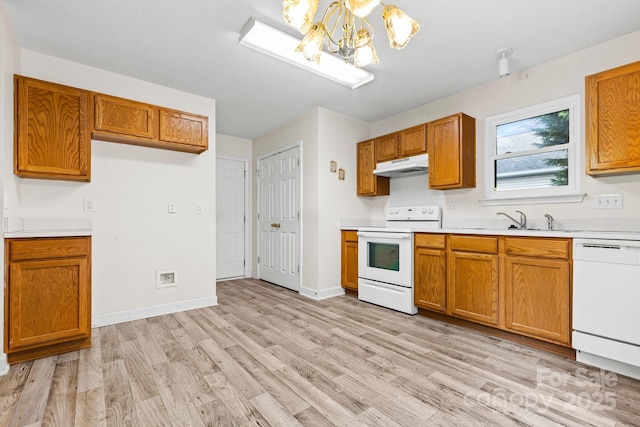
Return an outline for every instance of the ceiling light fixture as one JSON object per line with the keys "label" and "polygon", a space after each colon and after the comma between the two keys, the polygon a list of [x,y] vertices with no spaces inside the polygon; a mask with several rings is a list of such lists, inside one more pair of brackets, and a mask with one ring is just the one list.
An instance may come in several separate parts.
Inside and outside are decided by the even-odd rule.
{"label": "ceiling light fixture", "polygon": [[496,55],[499,59],[499,76],[500,78],[508,76],[510,73],[510,62],[508,57],[513,53],[513,49],[508,47],[499,50]]}
{"label": "ceiling light fixture", "polygon": [[268,25],[252,17],[242,28],[239,40],[240,44],[251,48],[307,70],[354,89],[373,80],[375,75],[363,69],[356,68],[335,56],[323,51],[320,54],[322,59],[321,63],[307,61],[303,56],[295,52],[296,47],[300,44],[301,40]]}
{"label": "ceiling light fixture", "polygon": [[419,31],[419,24],[394,5],[386,5],[379,0],[342,0],[332,2],[325,11],[321,20],[311,24],[320,0],[283,0],[283,17],[288,24],[305,35],[303,41],[297,46],[296,51],[301,52],[306,59],[312,62],[320,63],[321,54],[325,39],[328,51],[333,54],[339,54],[345,62],[352,63],[358,68],[379,62],[373,43],[374,31],[367,17],[378,4],[382,4],[383,8],[382,16],[391,47],[397,49],[404,48],[412,36]]}

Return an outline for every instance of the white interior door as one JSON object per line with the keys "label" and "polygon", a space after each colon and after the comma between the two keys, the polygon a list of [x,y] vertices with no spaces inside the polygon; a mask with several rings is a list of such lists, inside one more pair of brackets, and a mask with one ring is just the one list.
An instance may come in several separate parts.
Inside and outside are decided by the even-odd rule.
{"label": "white interior door", "polygon": [[245,194],[246,164],[244,160],[231,159],[218,157],[216,161],[216,249],[216,279],[222,279],[245,276]]}
{"label": "white interior door", "polygon": [[258,274],[259,278],[296,291],[299,291],[300,274],[300,147],[296,146],[287,150],[273,154],[259,160],[258,167],[258,227],[259,233]]}

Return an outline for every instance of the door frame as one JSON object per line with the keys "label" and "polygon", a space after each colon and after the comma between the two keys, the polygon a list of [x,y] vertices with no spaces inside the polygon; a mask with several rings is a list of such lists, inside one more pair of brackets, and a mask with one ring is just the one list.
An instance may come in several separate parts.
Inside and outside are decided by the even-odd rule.
{"label": "door frame", "polygon": [[[304,160],[303,140],[299,140],[293,143],[282,146],[256,157],[256,185],[255,224],[254,224],[256,236],[256,257],[260,256],[261,243],[258,222],[258,214],[260,195],[260,186],[259,165],[260,161],[272,156],[276,155],[291,149],[298,147],[300,151],[300,182],[298,195],[300,206],[300,214],[298,222],[300,240],[297,256],[299,261],[300,269],[298,279],[298,294],[302,288],[302,279],[304,271],[304,261],[302,256],[304,244],[304,235],[303,230],[304,212],[303,208],[304,204],[304,176],[303,172]],[[256,276],[260,280],[260,266],[256,259]]]}
{"label": "door frame", "polygon": [[[249,193],[250,187],[249,183],[251,179],[249,165],[249,159],[223,155],[216,155],[216,170],[217,168],[217,159],[229,160],[242,162],[244,166],[245,179],[244,180],[244,226],[244,255],[245,259],[244,272],[244,278],[251,277],[251,251],[250,240],[251,236],[250,231],[250,222],[248,216],[250,213],[248,209],[251,198]],[[216,282],[221,281],[229,280],[228,278],[226,279],[216,279]],[[216,190],[216,207],[218,203],[218,195]],[[218,237],[216,233],[216,240]]]}

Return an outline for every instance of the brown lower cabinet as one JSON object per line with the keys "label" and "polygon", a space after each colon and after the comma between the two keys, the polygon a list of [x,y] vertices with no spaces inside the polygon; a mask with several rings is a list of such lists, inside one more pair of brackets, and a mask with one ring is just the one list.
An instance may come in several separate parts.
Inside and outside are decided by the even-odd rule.
{"label": "brown lower cabinet", "polygon": [[56,237],[54,238],[25,238],[5,240],[6,289],[5,294],[5,351],[8,355],[8,363],[16,363],[91,346],[91,237]]}
{"label": "brown lower cabinet", "polygon": [[449,311],[452,315],[473,321],[495,326],[499,323],[499,309],[498,305],[499,293],[498,268],[498,237],[467,236],[453,235],[449,237],[448,263],[449,267],[448,283]]}
{"label": "brown lower cabinet", "polygon": [[341,284],[343,288],[357,291],[358,287],[358,239],[357,232],[353,230],[343,230],[341,233],[342,237],[341,250]]}
{"label": "brown lower cabinet", "polygon": [[572,267],[571,256],[571,239],[497,236],[416,233],[414,253],[415,276],[414,285],[414,303],[420,308],[565,347],[570,347]]}
{"label": "brown lower cabinet", "polygon": [[505,328],[510,331],[556,343],[569,345],[570,341],[571,271],[571,240],[562,239],[505,238],[505,247]]}
{"label": "brown lower cabinet", "polygon": [[439,312],[446,313],[446,265],[445,234],[416,234],[414,239],[415,243],[414,254],[414,304],[419,307],[428,309]]}

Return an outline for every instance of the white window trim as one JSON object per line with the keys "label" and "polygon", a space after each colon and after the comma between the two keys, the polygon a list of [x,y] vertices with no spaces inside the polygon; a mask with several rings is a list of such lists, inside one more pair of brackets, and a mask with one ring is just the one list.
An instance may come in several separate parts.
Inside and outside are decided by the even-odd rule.
{"label": "white window trim", "polygon": [[[580,126],[581,122],[581,100],[580,95],[576,94],[548,102],[486,118],[485,123],[485,134],[486,156],[487,160],[485,182],[485,199],[479,200],[482,206],[529,204],[563,203],[582,202],[585,194],[580,192],[580,158],[578,148],[581,142]],[[569,186],[495,191],[494,184],[496,148],[496,130],[499,125],[549,113],[566,109],[570,109],[570,140],[568,145],[569,177]]]}

